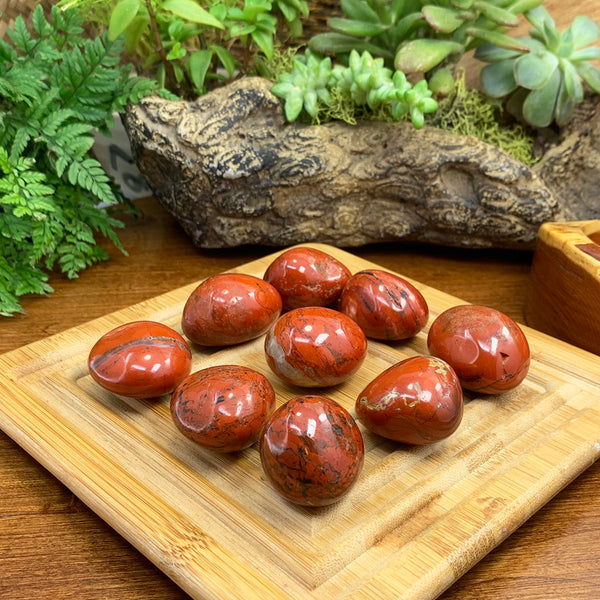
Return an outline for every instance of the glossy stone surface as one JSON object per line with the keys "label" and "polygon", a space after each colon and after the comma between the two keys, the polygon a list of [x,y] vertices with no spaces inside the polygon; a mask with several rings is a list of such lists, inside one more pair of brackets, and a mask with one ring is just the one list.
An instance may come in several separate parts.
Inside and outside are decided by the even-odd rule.
{"label": "glossy stone surface", "polygon": [[427,341],[430,353],[445,360],[453,367],[465,389],[486,394],[497,394],[513,389],[523,381],[527,374],[530,362],[530,348],[524,332],[513,319],[493,308],[475,305],[459,305],[444,311],[431,324]]}
{"label": "glossy stone surface", "polygon": [[230,452],[242,450],[257,441],[263,426],[275,407],[275,393],[268,379],[255,370],[243,366],[233,365],[220,365],[206,368],[191,374],[177,386],[172,395],[170,407],[172,419],[176,426],[185,436],[204,447],[223,452]]}
{"label": "glossy stone surface", "polygon": [[336,385],[343,382],[356,372],[365,358],[367,349],[367,340],[361,329],[352,319],[341,313],[325,307],[305,307],[291,310],[280,317],[265,337],[265,353],[267,362],[272,371],[285,382],[304,387],[323,387]]}
{"label": "glossy stone surface", "polygon": [[414,445],[428,445],[447,438],[459,427],[464,411],[463,391],[458,378],[452,368],[444,361],[435,357],[418,355],[404,360],[385,370],[370,383],[358,396],[355,407],[357,419],[370,431],[391,440]]}
{"label": "glossy stone surface", "polygon": [[334,400],[323,396],[308,395],[293,398],[276,410],[267,422],[260,444],[260,457],[265,474],[278,492],[287,500],[305,506],[325,506],[335,502],[348,492],[360,474],[364,459],[364,446],[361,432],[349,412]]}
{"label": "glossy stone surface", "polygon": [[185,305],[182,317],[182,328],[184,333],[193,343],[204,346],[225,346],[241,343],[255,338],[265,333],[281,313],[282,305],[280,295],[274,287],[262,279],[250,275],[235,273],[225,273],[210,277],[203,282],[192,292]]}
{"label": "glossy stone surface", "polygon": [[192,363],[191,351],[185,339],[173,329],[161,323],[150,321],[136,321],[118,327],[108,332],[99,339],[91,349],[88,359],[88,365],[92,378],[104,388],[116,394],[129,397],[144,398],[158,397],[172,391],[190,372]]}
{"label": "glossy stone surface", "polygon": [[429,313],[428,305],[424,297],[414,285],[397,275],[381,270],[366,270],[357,273],[350,278],[342,293],[340,301],[340,310],[356,321],[368,337],[381,340],[393,341],[406,339],[414,336],[426,325]]}
{"label": "glossy stone surface", "polygon": [[338,299],[351,274],[348,268],[334,257],[320,250],[306,247],[296,247],[288,250],[279,255],[269,266],[265,272],[264,279],[272,284],[279,292],[282,298],[284,310],[308,306],[328,306]]}

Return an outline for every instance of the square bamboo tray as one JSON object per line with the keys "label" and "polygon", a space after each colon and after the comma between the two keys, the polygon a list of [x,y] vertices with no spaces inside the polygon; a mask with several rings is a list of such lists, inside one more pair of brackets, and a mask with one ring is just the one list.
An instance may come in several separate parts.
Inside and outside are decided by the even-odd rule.
{"label": "square bamboo tray", "polygon": [[[600,456],[600,358],[524,326],[533,353],[529,375],[519,388],[497,397],[468,396],[464,419],[455,435],[433,446],[416,448],[395,444],[363,431],[366,452],[364,470],[352,491],[337,504],[321,509],[300,508],[281,499],[264,478],[256,446],[235,455],[221,455],[202,449],[183,437],[170,421],[168,397],[149,402],[113,396],[94,383],[87,370],[87,354],[96,340],[114,326],[138,319],[155,319],[179,330],[183,306],[195,283],[0,356],[0,427],[195,599],[317,600],[434,599]],[[356,396],[377,373],[405,357],[426,353],[427,328],[406,343],[386,344],[370,341],[367,360],[351,380],[326,392],[352,412]],[[194,370],[214,364],[241,363],[263,372],[274,384],[279,404],[299,392],[282,384],[268,371],[260,340],[213,352],[194,351]],[[430,322],[442,311],[463,301],[413,281],[429,302]],[[340,259],[353,271],[377,266],[336,248],[314,244]],[[261,276],[275,255],[270,255],[235,270]]]}

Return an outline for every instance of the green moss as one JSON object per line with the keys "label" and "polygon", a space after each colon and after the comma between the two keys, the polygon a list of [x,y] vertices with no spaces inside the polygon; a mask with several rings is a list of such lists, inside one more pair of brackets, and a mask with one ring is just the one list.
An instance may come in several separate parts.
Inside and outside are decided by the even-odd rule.
{"label": "green moss", "polygon": [[468,89],[465,82],[464,71],[458,73],[454,93],[439,102],[439,110],[428,118],[427,124],[461,135],[472,135],[487,143],[498,147],[514,158],[528,165],[534,164],[538,159],[534,157],[534,139],[523,126],[513,123],[501,124],[498,119],[501,109],[497,106],[482,93],[475,89]]}
{"label": "green moss", "polygon": [[277,81],[281,74],[291,72],[294,59],[300,49],[299,47],[285,46],[276,46],[273,51],[273,55],[270,59],[265,56],[257,56],[255,60],[256,74],[257,74],[273,82]]}

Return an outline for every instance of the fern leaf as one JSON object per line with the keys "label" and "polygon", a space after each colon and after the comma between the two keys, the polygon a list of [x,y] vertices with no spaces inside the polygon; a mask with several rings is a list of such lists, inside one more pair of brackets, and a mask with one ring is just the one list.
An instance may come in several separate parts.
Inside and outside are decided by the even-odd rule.
{"label": "fern leaf", "polygon": [[7,33],[15,46],[21,53],[27,56],[31,55],[33,49],[36,45],[36,41],[32,37],[22,16],[19,15],[15,20],[14,29],[8,29]]}
{"label": "fern leaf", "polygon": [[44,38],[52,33],[52,25],[46,20],[43,8],[41,4],[38,4],[35,8],[32,15],[32,25],[34,30],[37,34],[39,38]]}

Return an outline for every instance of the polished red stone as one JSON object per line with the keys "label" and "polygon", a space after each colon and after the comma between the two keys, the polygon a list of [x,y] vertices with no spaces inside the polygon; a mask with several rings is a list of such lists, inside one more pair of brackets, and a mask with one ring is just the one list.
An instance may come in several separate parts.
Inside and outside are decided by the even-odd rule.
{"label": "polished red stone", "polygon": [[357,322],[367,336],[371,338],[390,341],[406,339],[415,336],[427,323],[429,312],[426,300],[416,287],[404,279],[394,274],[380,270],[366,270],[357,273],[350,278],[343,291],[340,300],[340,310]]}
{"label": "polished red stone", "polygon": [[182,317],[182,328],[185,335],[195,344],[206,346],[226,346],[240,343],[256,338],[265,333],[281,313],[282,305],[280,295],[274,287],[262,279],[247,274],[225,273],[210,277],[199,285],[192,293],[185,304]]}
{"label": "polished red stone", "polygon": [[209,367],[193,373],[180,383],[173,392],[170,407],[172,418],[176,426],[185,436],[204,447],[223,452],[230,452],[242,450],[257,441],[263,425],[275,408],[275,393],[268,379],[255,370],[235,364]]}
{"label": "polished red stone", "polygon": [[260,442],[260,456],[264,471],[276,490],[286,499],[303,506],[324,506],[334,503],[349,491],[361,472],[364,459],[364,446],[362,436],[358,427],[349,412],[334,400],[323,396],[309,395],[293,398],[276,410],[267,422]]}
{"label": "polished red stone", "polygon": [[345,265],[332,256],[320,250],[306,247],[295,247],[284,252],[271,263],[264,274],[264,279],[272,284],[279,292],[282,298],[284,310],[308,306],[328,306],[338,299],[351,273]]}
{"label": "polished red stone", "polygon": [[527,374],[530,362],[530,348],[525,334],[513,319],[493,308],[475,305],[459,305],[444,311],[433,322],[429,330],[427,342],[430,353],[445,360],[454,368],[464,388],[480,393],[495,394],[511,390],[521,383]]}
{"label": "polished red stone", "polygon": [[305,307],[291,310],[280,317],[265,337],[265,355],[269,366],[284,382],[305,387],[319,387],[332,386],[343,382],[356,372],[366,356],[367,342],[365,335],[357,324],[344,314],[325,307]]}
{"label": "polished red stone", "polygon": [[181,335],[171,328],[161,323],[150,321],[136,321],[117,327],[101,337],[91,349],[88,359],[88,365],[92,378],[104,388],[119,395],[140,398],[154,398],[170,392],[190,373],[192,362],[191,352],[187,343]]}
{"label": "polished red stone", "polygon": [[452,368],[444,361],[435,357],[418,355],[404,360],[385,370],[368,385],[357,398],[355,407],[357,419],[370,431],[391,440],[414,445],[425,445],[435,443],[448,437],[456,431],[462,419],[464,409],[463,392],[458,378]]}

